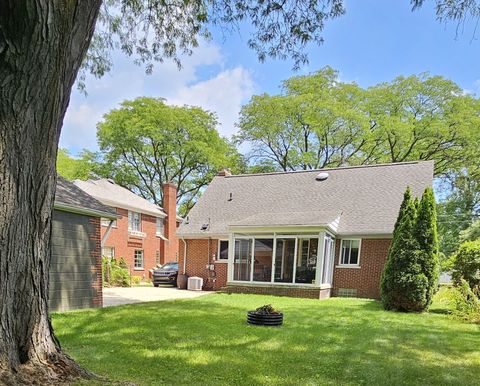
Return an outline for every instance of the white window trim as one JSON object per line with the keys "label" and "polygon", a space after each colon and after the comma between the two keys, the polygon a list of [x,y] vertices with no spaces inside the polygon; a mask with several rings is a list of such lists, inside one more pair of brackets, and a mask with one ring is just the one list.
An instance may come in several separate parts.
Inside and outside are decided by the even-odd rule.
{"label": "white window trim", "polygon": [[[218,239],[217,254],[216,258],[215,259],[215,263],[220,263],[225,264],[223,263],[228,263],[229,259],[228,258],[228,252],[230,248],[230,243],[229,239]],[[228,242],[227,257],[226,259],[220,259],[220,245],[222,241],[224,241]]]}
{"label": "white window trim", "polygon": [[[145,262],[144,258],[145,258],[144,254],[144,250],[139,249],[135,249],[134,252],[134,270],[140,271],[141,270],[145,270],[144,265],[145,267]],[[142,267],[136,267],[135,264],[135,254],[137,251],[141,251],[142,253]]]}
{"label": "white window trim", "polygon": [[[254,234],[248,235],[242,234],[237,236],[234,232],[229,240],[229,267],[228,282],[233,284],[237,283],[242,284],[252,284],[250,285],[263,284],[273,286],[295,286],[319,288],[322,285],[332,285],[329,283],[321,284],[317,278],[320,270],[318,266],[324,262],[319,262],[320,246],[322,246],[322,260],[323,258],[323,241],[325,236],[325,232],[321,232],[317,234],[305,233],[307,234],[278,234],[275,232],[272,234]],[[311,239],[313,238],[318,238],[317,269],[315,279],[315,283],[296,283],[296,265],[300,239]],[[291,283],[275,282],[274,279],[276,244],[278,238],[286,239],[284,238],[295,239],[293,269],[293,280]],[[272,277],[270,282],[258,282],[253,280],[253,268],[255,256],[254,252],[256,239],[269,239],[273,238],[272,265]],[[240,239],[252,241],[252,248],[250,262],[251,266],[250,279],[249,281],[238,280],[234,280],[235,241]],[[333,268],[332,270],[332,277],[333,275]]]}
{"label": "white window trim", "polygon": [[[142,231],[142,213],[128,210],[128,229],[129,233],[134,234],[140,233],[144,234]],[[133,224],[133,214],[132,217],[132,224],[130,222],[130,213],[134,214],[132,213],[138,214],[139,218],[139,228],[138,230],[134,230],[131,226]]]}
{"label": "white window trim", "polygon": [[[336,268],[361,268],[360,263],[361,253],[362,239],[360,238],[344,238],[346,239],[341,239],[340,244],[339,256],[338,261],[338,265],[336,265]],[[343,243],[345,241],[359,241],[358,254],[357,264],[342,264]],[[351,254],[351,250],[350,248],[350,252]],[[349,255],[349,259],[350,261],[350,257]]]}

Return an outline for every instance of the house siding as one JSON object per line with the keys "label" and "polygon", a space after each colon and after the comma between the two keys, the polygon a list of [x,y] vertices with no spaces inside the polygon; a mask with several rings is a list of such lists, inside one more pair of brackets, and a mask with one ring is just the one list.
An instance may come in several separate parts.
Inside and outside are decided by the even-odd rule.
{"label": "house siding", "polygon": [[[118,259],[122,257],[124,258],[129,268],[132,275],[147,278],[150,276],[149,270],[156,266],[156,253],[161,250],[161,245],[164,241],[159,237],[156,236],[156,217],[141,213],[141,231],[145,233],[146,237],[133,236],[128,233],[128,210],[121,208],[115,208],[117,213],[122,216],[117,221],[117,226],[112,228],[107,238],[104,243],[104,247],[113,247],[115,250],[115,258]],[[144,260],[144,265],[143,269],[134,268],[134,256],[135,250],[143,250]],[[108,228],[108,227],[102,225],[101,234],[103,238]],[[166,263],[164,256],[160,253],[160,263]]]}
{"label": "house siding", "polygon": [[[218,239],[188,239],[184,241],[187,243],[187,253],[186,268],[185,273],[190,277],[195,275],[204,279],[204,290],[218,290],[226,286],[227,278],[227,272],[228,266],[227,262],[223,262],[214,261],[214,254],[217,255],[218,247]],[[179,273],[183,273],[184,261],[183,256],[184,250],[183,241],[180,241],[179,250]],[[207,264],[214,264],[214,270],[209,270],[206,268]]]}
{"label": "house siding", "polygon": [[101,307],[103,302],[102,295],[102,280],[100,222],[99,218],[55,210],[53,214],[52,229],[52,238],[51,261],[49,273],[49,306],[51,311],[61,311],[84,308]]}
{"label": "house siding", "polygon": [[391,239],[361,239],[359,268],[348,268],[338,267],[340,248],[340,240],[337,238],[336,243],[335,264],[333,280],[333,295],[338,296],[341,289],[352,289],[356,290],[356,297],[378,299],[380,298],[380,284],[381,276],[386,260],[391,241]]}

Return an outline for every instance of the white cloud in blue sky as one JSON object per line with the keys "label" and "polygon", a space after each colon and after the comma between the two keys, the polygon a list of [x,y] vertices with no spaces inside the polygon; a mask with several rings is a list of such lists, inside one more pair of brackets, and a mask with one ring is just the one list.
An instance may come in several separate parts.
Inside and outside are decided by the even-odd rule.
{"label": "white cloud in blue sky", "polygon": [[249,29],[243,26],[240,34],[224,37],[220,30],[212,29],[212,43],[202,42],[191,57],[183,58],[184,67],[180,72],[173,63],[156,64],[153,76],[146,76],[142,68],[133,65],[131,59],[119,54],[114,57],[115,68],[101,80],[88,78],[87,85],[89,96],[85,97],[74,91],[65,120],[60,145],[69,148],[74,154],[83,148],[96,149],[95,126],[104,114],[124,100],[142,96],[165,97],[169,103],[197,105],[216,113],[221,123],[219,130],[223,135],[230,136],[234,131],[239,109],[253,94],[278,92],[281,81],[292,76],[312,72],[328,65],[339,71],[340,78],[345,81],[354,81],[363,87],[390,81],[401,74],[406,76],[426,72],[453,80],[467,92],[480,95],[480,40],[472,39],[475,29],[475,21],[467,20],[458,37],[453,23],[442,24],[436,20],[434,2],[428,2],[418,11],[412,13],[410,1],[386,0],[364,0],[360,1],[346,1],[347,11],[345,16],[327,22],[324,31],[325,42],[322,46],[308,45],[309,64],[296,73],[292,72],[292,61],[269,60],[261,64],[247,44]]}
{"label": "white cloud in blue sky", "polygon": [[223,135],[229,137],[235,132],[235,123],[242,104],[246,102],[255,91],[255,84],[251,72],[240,65],[227,67],[219,46],[211,42],[202,42],[192,56],[183,58],[181,71],[172,61],[156,65],[152,75],[146,75],[143,68],[135,65],[119,54],[114,59],[115,67],[112,72],[99,79],[87,78],[87,97],[75,89],[65,118],[59,146],[67,148],[75,155],[83,148],[96,149],[96,124],[101,120],[103,115],[123,101],[141,96],[163,97],[167,99],[167,103],[178,105],[195,105],[216,113],[219,120],[219,132]]}

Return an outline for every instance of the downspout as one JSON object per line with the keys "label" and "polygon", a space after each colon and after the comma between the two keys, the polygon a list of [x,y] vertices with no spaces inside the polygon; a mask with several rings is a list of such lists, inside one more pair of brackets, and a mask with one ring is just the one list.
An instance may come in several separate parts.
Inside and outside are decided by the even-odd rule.
{"label": "downspout", "polygon": [[110,222],[104,235],[101,240],[101,248],[103,248],[106,241],[113,226],[114,220],[110,219]]}
{"label": "downspout", "polygon": [[186,273],[186,263],[187,249],[187,245],[185,240],[184,237],[179,238],[181,239],[184,244],[183,262],[183,275],[187,274]]}

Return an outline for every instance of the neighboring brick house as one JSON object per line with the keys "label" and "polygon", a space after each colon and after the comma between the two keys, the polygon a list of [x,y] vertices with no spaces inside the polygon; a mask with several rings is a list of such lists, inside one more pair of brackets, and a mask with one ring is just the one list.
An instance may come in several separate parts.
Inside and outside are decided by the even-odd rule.
{"label": "neighboring brick house", "polygon": [[394,226],[406,187],[410,186],[415,197],[420,195],[433,181],[433,162],[425,161],[289,172],[242,175],[231,175],[225,170],[215,177],[177,232],[181,240],[179,265],[181,273],[204,277],[204,289],[224,289],[229,292],[263,293],[301,297],[324,298],[334,295],[379,298],[380,278],[386,260]]}
{"label": "neighboring brick house", "polygon": [[164,184],[164,209],[156,205],[107,179],[82,181],[78,180],[74,181],[75,185],[94,197],[102,203],[114,209],[120,218],[112,222],[107,219],[102,219],[101,233],[105,241],[102,250],[102,254],[107,257],[124,258],[132,275],[148,278],[150,274],[150,270],[157,266],[166,262],[178,260],[178,241],[176,237],[176,229],[181,220],[176,214],[176,186],[170,183]]}
{"label": "neighboring brick house", "polygon": [[52,223],[51,250],[51,258],[49,274],[49,306],[51,311],[60,311],[83,308],[96,307],[101,307],[103,302],[102,295],[101,239],[100,218],[115,220],[117,216],[115,212],[87,194],[70,182],[58,175]]}

